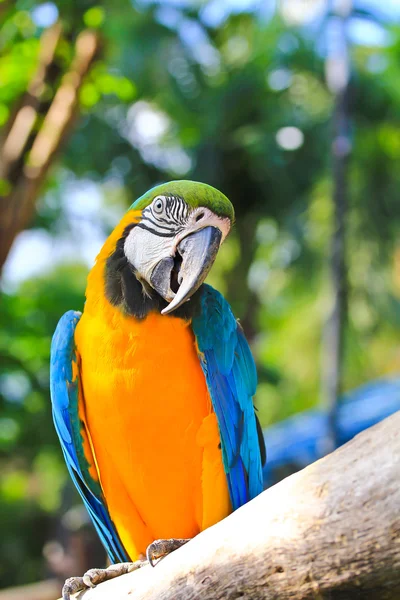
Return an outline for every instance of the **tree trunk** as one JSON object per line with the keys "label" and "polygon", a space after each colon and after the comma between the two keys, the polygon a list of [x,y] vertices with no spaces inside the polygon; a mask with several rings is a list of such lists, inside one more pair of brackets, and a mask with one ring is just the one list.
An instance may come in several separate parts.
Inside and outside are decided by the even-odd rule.
{"label": "tree trunk", "polygon": [[193,541],[162,560],[154,569],[148,567],[105,583],[83,594],[83,600],[202,600],[224,599],[291,600],[319,599],[342,600],[394,600],[400,597],[400,412],[361,434],[341,448],[271,488],[221,522],[197,536]]}
{"label": "tree trunk", "polygon": [[335,96],[335,107],[332,122],[332,149],[333,205],[333,231],[330,263],[333,307],[327,322],[323,339],[322,396],[323,404],[329,415],[329,434],[325,442],[327,452],[334,450],[338,444],[337,418],[339,397],[342,392],[342,379],[345,324],[347,319],[347,303],[348,289],[346,255],[346,218],[348,207],[348,161],[351,148],[349,111],[348,105],[350,67],[349,46],[347,35],[347,28],[352,10],[352,0],[334,3],[333,17],[336,21],[336,47],[332,56],[328,56],[326,63],[326,74],[328,87]]}

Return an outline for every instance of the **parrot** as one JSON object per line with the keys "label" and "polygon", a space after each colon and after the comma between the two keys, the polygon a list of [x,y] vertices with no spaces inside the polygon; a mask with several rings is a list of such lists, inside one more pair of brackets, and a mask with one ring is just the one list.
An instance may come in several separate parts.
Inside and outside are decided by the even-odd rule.
{"label": "parrot", "polygon": [[158,559],[224,518],[263,491],[262,470],[266,455],[263,435],[253,402],[257,383],[255,363],[241,327],[224,297],[204,281],[214,262],[220,247],[234,224],[234,208],[226,196],[208,184],[186,180],[161,184],[151,189],[132,204],[103,245],[88,276],[83,313],[71,310],[61,317],[51,341],[50,384],[53,419],[69,473],[82,499],[111,563],[106,569],[92,569],[83,576],[68,578],[63,589],[63,598],[68,599],[70,594],[140,566]]}

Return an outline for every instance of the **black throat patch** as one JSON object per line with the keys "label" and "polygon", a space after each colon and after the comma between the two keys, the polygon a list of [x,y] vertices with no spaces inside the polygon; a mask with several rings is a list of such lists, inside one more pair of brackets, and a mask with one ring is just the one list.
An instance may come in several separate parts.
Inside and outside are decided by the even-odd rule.
{"label": "black throat patch", "polygon": [[[129,262],[124,252],[125,241],[130,232],[137,224],[130,224],[125,229],[122,236],[117,243],[116,248],[106,261],[105,270],[105,296],[111,304],[121,309],[125,314],[130,315],[138,319],[144,319],[151,312],[161,312],[168,304],[157,292],[147,285],[145,294],[144,285],[138,279],[134,268]],[[201,288],[186,302],[169,316],[173,316],[187,320],[191,319],[198,310]]]}

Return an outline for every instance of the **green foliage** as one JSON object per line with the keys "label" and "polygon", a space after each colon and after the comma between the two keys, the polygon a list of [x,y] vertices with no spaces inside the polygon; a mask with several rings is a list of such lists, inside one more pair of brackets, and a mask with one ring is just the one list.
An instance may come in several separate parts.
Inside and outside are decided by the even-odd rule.
{"label": "green foliage", "polygon": [[[219,27],[210,26],[204,16],[207,3],[159,3],[110,0],[103,2],[65,0],[57,4],[65,33],[56,58],[61,72],[70,62],[76,37],[86,27],[97,29],[103,39],[103,54],[80,89],[81,117],[40,197],[32,229],[44,228],[56,242],[73,230],[65,199],[70,186],[92,181],[102,201],[96,218],[105,234],[121,212],[151,187],[166,180],[185,178],[203,181],[221,190],[234,203],[237,221],[233,232],[222,248],[209,280],[227,296],[250,338],[257,360],[260,379],[257,401],[263,426],[319,403],[321,368],[321,340],[330,305],[328,266],[332,228],[332,187],[330,169],[330,122],[334,101],[324,82],[324,58],[309,31],[288,28],[276,14],[270,21],[251,13],[230,14]],[[41,548],[48,537],[51,519],[60,504],[60,492],[67,476],[51,419],[48,379],[49,342],[59,317],[67,310],[83,308],[86,269],[78,256],[76,264],[54,264],[49,271],[26,281],[11,291],[5,286],[0,301],[0,586],[38,579],[42,570]],[[392,26],[390,42],[386,47],[358,46],[352,50],[354,69],[351,98],[353,152],[349,164],[350,202],[348,225],[349,308],[344,359],[344,385],[346,389],[399,369],[400,300],[399,205],[400,29]],[[0,15],[0,125],[6,124],[17,101],[34,74],[43,27],[34,22],[34,1],[19,0]],[[302,132],[303,142],[291,151],[278,143],[277,132],[291,126]],[[0,179],[0,195],[6,183]]]}
{"label": "green foliage", "polygon": [[52,422],[49,392],[49,356],[51,337],[60,315],[71,307],[82,310],[86,276],[86,269],[78,264],[70,266],[63,266],[53,273],[25,282],[15,294],[2,293],[0,320],[0,529],[1,533],[0,556],[0,581],[3,585],[37,579],[42,572],[41,550],[49,535],[49,516],[59,507],[61,490],[67,476],[61,452]]}

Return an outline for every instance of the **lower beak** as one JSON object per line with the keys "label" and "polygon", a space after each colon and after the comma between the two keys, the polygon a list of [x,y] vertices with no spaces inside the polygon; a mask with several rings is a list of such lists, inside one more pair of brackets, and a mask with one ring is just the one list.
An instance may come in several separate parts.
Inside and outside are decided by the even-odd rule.
{"label": "lower beak", "polygon": [[164,315],[169,314],[180,306],[193,295],[204,281],[214,262],[220,245],[222,234],[220,230],[211,225],[186,236],[178,245],[175,257],[169,257],[161,260],[154,268],[150,278],[151,285],[161,296],[169,302],[168,306],[160,312]]}

